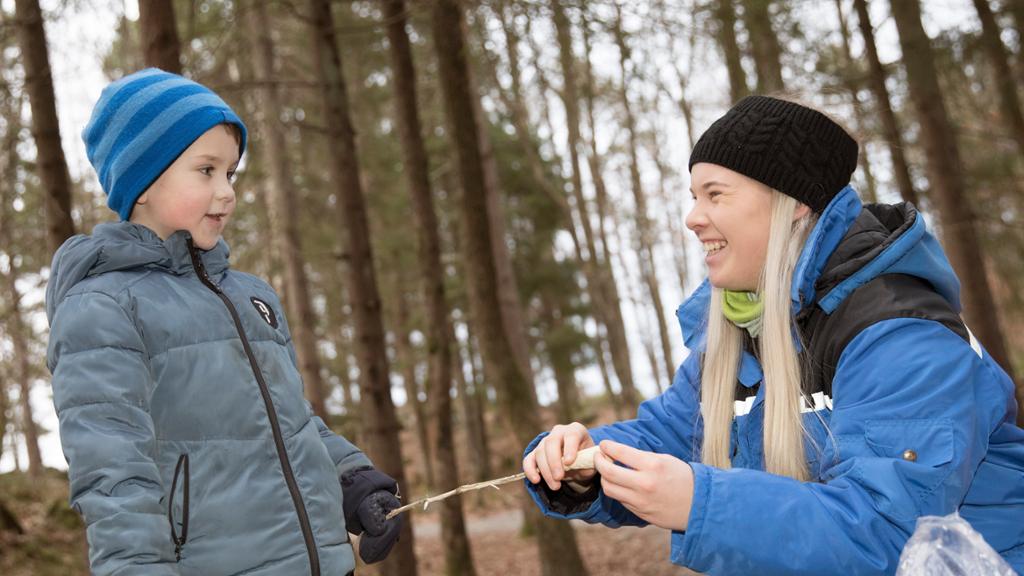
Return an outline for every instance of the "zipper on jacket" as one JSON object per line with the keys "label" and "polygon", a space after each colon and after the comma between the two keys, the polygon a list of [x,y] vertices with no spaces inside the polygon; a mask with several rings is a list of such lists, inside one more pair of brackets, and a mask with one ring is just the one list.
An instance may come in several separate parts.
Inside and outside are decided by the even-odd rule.
{"label": "zipper on jacket", "polygon": [[[172,540],[174,544],[176,561],[180,563],[181,551],[187,540],[189,520],[189,489],[190,475],[188,454],[184,453],[178,458],[174,472],[168,506],[168,518],[170,523]],[[182,472],[184,467],[183,495],[182,504],[182,527],[180,537],[175,528],[175,522],[173,514],[174,499],[178,480]]]}
{"label": "zipper on jacket", "polygon": [[276,410],[272,402],[268,386],[242,326],[241,320],[235,307],[226,294],[210,279],[191,237],[187,242],[194,270],[202,283],[219,297],[230,313],[260,390],[271,427],[277,453],[282,469],[299,521],[305,542],[310,563],[312,576],[320,576],[320,570],[318,554],[308,514],[300,493],[286,450]]}

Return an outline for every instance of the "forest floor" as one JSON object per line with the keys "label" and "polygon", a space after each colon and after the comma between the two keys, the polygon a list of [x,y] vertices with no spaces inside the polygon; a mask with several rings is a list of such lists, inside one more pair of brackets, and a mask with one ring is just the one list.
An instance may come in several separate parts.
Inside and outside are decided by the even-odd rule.
{"label": "forest floor", "polygon": [[[0,574],[7,576],[75,576],[88,574],[84,531],[78,516],[67,504],[67,482],[63,471],[49,470],[40,478],[32,482],[24,473],[0,474],[0,500],[17,520],[24,533],[17,533],[0,519]],[[532,576],[541,574],[536,541],[522,534],[522,512],[517,508],[519,500],[506,490],[501,493],[487,494],[466,503],[466,516],[471,548],[478,575],[513,575]],[[681,575],[693,574],[669,563],[669,532],[652,527],[611,529],[574,522],[579,546],[591,575],[624,574],[643,576]],[[434,511],[413,514],[416,553],[421,576],[442,575],[444,559],[438,516]],[[359,566],[358,573],[362,576],[376,576],[377,570],[372,566]]]}
{"label": "forest floor", "polygon": [[[0,576],[75,576],[88,574],[85,536],[80,517],[68,506],[68,484],[65,471],[47,469],[40,478],[33,480],[23,473],[0,474]],[[538,547],[535,539],[524,534],[521,507],[527,498],[521,486],[512,483],[499,490],[484,490],[462,496],[471,551],[478,576],[505,575],[537,576],[541,574]],[[695,574],[669,563],[670,532],[653,527],[612,529],[573,521],[579,547],[591,576],[622,574],[641,576],[684,575]],[[443,575],[444,556],[437,510],[411,511],[420,576]],[[516,445],[502,420],[489,409],[486,424],[490,436],[491,476],[498,477],[518,472],[522,448]],[[423,474],[424,461],[409,409],[401,410],[403,457],[409,485],[407,502],[429,494]],[[589,426],[614,420],[610,408],[598,399],[590,398],[581,411],[580,420]],[[473,482],[465,455],[470,454],[463,434],[457,432],[455,449],[460,456],[460,482]],[[539,414],[546,430],[554,423],[550,408],[542,408]],[[5,523],[3,506],[16,518],[21,534]],[[378,576],[374,566],[358,566],[358,576]],[[340,431],[346,431],[346,422],[333,422]],[[359,444],[357,429],[349,436]]]}
{"label": "forest floor", "polygon": [[[683,576],[695,573],[669,563],[669,532],[655,527],[610,529],[573,521],[579,547],[590,575]],[[522,513],[517,510],[481,515],[472,512],[467,515],[467,526],[475,568],[478,575],[501,575],[540,576],[541,570],[537,542],[533,539],[521,535]],[[422,516],[414,521],[415,547],[421,576],[444,575],[444,559],[439,525],[435,519]],[[362,567],[358,570],[359,576],[377,574],[371,567]]]}

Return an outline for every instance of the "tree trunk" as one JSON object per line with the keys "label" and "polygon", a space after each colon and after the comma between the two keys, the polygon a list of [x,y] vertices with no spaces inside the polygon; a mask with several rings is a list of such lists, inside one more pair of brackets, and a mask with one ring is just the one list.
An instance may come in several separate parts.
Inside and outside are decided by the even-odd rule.
{"label": "tree trunk", "polygon": [[516,359],[524,373],[532,376],[532,369],[530,357],[530,347],[525,322],[522,316],[522,306],[516,276],[513,269],[512,258],[506,241],[507,232],[504,206],[501,201],[502,192],[497,165],[489,132],[489,123],[483,111],[471,70],[467,70],[470,89],[475,96],[472,100],[473,112],[477,126],[481,160],[483,164],[485,189],[494,255],[494,261],[498,278],[498,296],[502,314],[505,319],[505,329],[509,331],[509,341]]}
{"label": "tree trunk", "polygon": [[550,0],[559,48],[560,61],[563,74],[563,87],[560,94],[566,112],[567,136],[566,147],[570,157],[573,195],[576,204],[577,216],[584,232],[588,258],[596,261],[599,257],[596,247],[586,200],[583,194],[583,188],[579,152],[581,144],[579,108],[579,98],[576,87],[575,56],[573,51],[570,24],[560,0]]}
{"label": "tree trunk", "polygon": [[145,0],[138,3],[140,30],[140,36],[144,45],[144,61],[147,66],[156,67],[177,74],[182,74],[180,43],[176,27],[176,22],[173,4],[173,0]]}
{"label": "tree trunk", "polygon": [[349,299],[345,286],[345,275],[342,273],[347,266],[347,257],[339,247],[332,255],[334,261],[327,264],[323,272],[323,281],[325,285],[337,288],[324,291],[326,303],[327,324],[328,328],[325,334],[333,344],[336,356],[333,363],[333,368],[339,379],[346,418],[345,437],[361,446],[363,436],[362,415],[360,408],[360,399],[356,390],[358,386],[358,379],[352,377],[352,360],[353,344],[350,330],[352,325],[351,311],[346,305]]}
{"label": "tree trunk", "polygon": [[530,125],[527,107],[521,86],[521,76],[518,52],[519,36],[506,15],[507,5],[503,2],[496,9],[505,36],[506,54],[508,61],[508,74],[511,86],[509,91],[501,89],[498,59],[484,45],[484,53],[488,58],[492,83],[499,91],[516,131],[516,138],[525,157],[532,177],[537,185],[559,208],[567,224],[566,228],[572,239],[574,246],[582,261],[580,242],[573,220],[572,210],[562,191],[558,189],[548,176],[546,167],[537,146],[537,135]]}
{"label": "tree trunk", "polygon": [[[29,327],[23,320],[21,306],[21,296],[16,287],[18,274],[12,260],[11,268],[5,276],[8,295],[10,299],[8,319],[8,335],[12,342],[16,368],[16,373],[19,389],[19,402],[21,414],[21,426],[28,456],[28,470],[30,475],[37,476],[42,472],[43,465],[39,443],[39,432],[34,418],[30,395],[32,387],[32,370],[27,331]],[[10,245],[5,237],[5,245]]]}
{"label": "tree trunk", "polygon": [[[120,19],[117,33],[120,39],[120,48],[118,55],[126,70],[135,70],[143,67],[142,51],[137,48],[134,27],[126,14],[122,14]],[[83,229],[91,229],[84,226]]]}
{"label": "tree trunk", "polygon": [[662,355],[670,383],[674,376],[674,363],[662,299],[657,279],[654,257],[654,240],[653,227],[649,217],[640,174],[636,124],[627,91],[627,84],[630,79],[628,69],[631,57],[622,26],[621,8],[616,4],[617,17],[614,26],[615,37],[620,53],[621,82],[619,88],[619,93],[625,114],[625,126],[628,139],[628,149],[630,160],[630,182],[635,204],[636,219],[640,248],[638,256],[641,274],[648,291],[657,318]]}
{"label": "tree trunk", "polygon": [[746,74],[743,68],[740,48],[736,36],[736,18],[733,0],[717,0],[714,5],[714,15],[716,23],[716,38],[722,50],[728,74],[730,86],[730,96],[733,104],[749,94]]}
{"label": "tree trunk", "polygon": [[[456,487],[460,483],[454,445],[451,400],[452,370],[452,326],[444,289],[444,264],[442,260],[439,227],[429,180],[429,165],[419,117],[412,52],[406,30],[405,0],[388,0],[384,6],[395,86],[394,101],[406,175],[417,225],[421,284],[427,313],[427,329],[428,373],[427,392],[433,452],[436,459],[435,474],[436,486],[446,490]],[[445,552],[445,574],[450,576],[475,574],[463,512],[461,499],[449,499],[442,503],[441,526]]]}
{"label": "tree trunk", "polygon": [[[576,88],[575,56],[572,47],[571,25],[560,0],[550,0],[560,51],[560,62],[563,74],[563,89],[560,94],[565,107],[568,131],[567,146],[570,154],[573,193],[587,248],[587,258],[594,269],[588,276],[588,285],[593,284],[592,297],[600,316],[599,320],[608,327],[613,351],[613,363],[620,385],[624,402],[632,409],[640,403],[634,383],[628,345],[613,272],[610,264],[598,251],[591,224],[590,214],[582,189],[582,179],[578,152],[581,144],[579,109],[579,98]],[[598,192],[602,194],[604,189],[598,161],[595,179],[595,183],[602,183]]]}
{"label": "tree trunk", "polygon": [[[661,378],[664,373],[658,361],[657,354],[655,350],[654,339],[648,320],[645,315],[648,310],[649,303],[644,301],[642,297],[637,295],[633,288],[643,281],[635,282],[620,251],[618,255],[618,267],[623,270],[624,282],[628,286],[627,297],[633,308],[635,320],[641,343],[651,369],[651,374],[659,395],[665,390]],[[629,243],[620,237],[626,233],[626,228],[613,216],[613,227],[620,232],[619,243],[625,247]],[[669,365],[667,370],[673,370],[673,366]],[[671,385],[671,378],[668,385]]]}
{"label": "tree trunk", "polygon": [[[349,256],[348,279],[347,283],[352,305],[361,388],[361,407],[368,445],[368,452],[376,467],[396,479],[403,493],[408,493],[401,454],[400,429],[390,391],[390,380],[380,298],[374,265],[366,204],[360,180],[354,130],[349,113],[349,105],[333,21],[330,0],[310,0],[313,46],[322,92],[332,179],[337,187],[339,225],[345,234]],[[417,570],[411,522],[405,522],[398,542],[386,561],[380,564],[384,575],[416,576]]]}
{"label": "tree trunk", "polygon": [[[437,0],[433,7],[433,36],[450,135],[456,152],[462,189],[459,200],[461,230],[463,237],[462,248],[472,319],[478,335],[488,378],[495,384],[504,413],[519,445],[524,446],[541,430],[531,375],[523,371],[515,357],[498,299],[498,278],[493,249],[483,164],[480,156],[479,133],[474,113],[473,95],[468,74],[467,56],[462,23],[462,9],[457,0]],[[586,574],[571,525],[539,520],[539,537],[542,574]],[[531,516],[540,518],[539,511],[532,507]]]}
{"label": "tree trunk", "polygon": [[1015,80],[1010,68],[1009,59],[1006,48],[1002,41],[999,27],[991,10],[988,0],[972,0],[978,13],[982,26],[982,40],[992,64],[1004,119],[1008,123],[1013,137],[1017,142],[1019,153],[1024,154],[1024,115],[1022,111]]}
{"label": "tree trunk", "polygon": [[[575,377],[575,368],[572,358],[572,350],[564,338],[566,324],[563,311],[558,304],[556,295],[551,293],[551,289],[541,290],[541,311],[546,328],[545,346],[549,365],[552,369],[558,395],[557,416],[559,422],[573,422],[579,418],[580,396]],[[549,258],[547,265],[553,265]]]}
{"label": "tree trunk", "polygon": [[314,413],[322,418],[326,418],[324,387],[315,331],[316,317],[310,301],[310,291],[307,277],[296,208],[301,205],[301,197],[296,189],[290,172],[286,140],[276,112],[283,108],[274,69],[274,47],[265,3],[257,0],[249,4],[253,18],[253,28],[258,36],[255,61],[262,102],[258,116],[261,141],[261,164],[266,167],[269,178],[266,183],[273,215],[277,218],[276,226],[272,226],[273,241],[279,248],[283,262],[285,287],[284,296],[288,317],[292,320],[289,325],[306,396],[312,406]]}
{"label": "tree trunk", "polygon": [[[966,185],[962,170],[962,164],[953,128],[949,119],[934,62],[931,43],[922,26],[920,8],[918,0],[895,0],[891,4],[905,64],[911,100],[916,108],[921,130],[921,140],[926,153],[929,179],[938,208],[946,252],[961,281],[961,291],[965,320],[991,355],[1012,377],[1013,373],[998,320],[975,224],[976,218],[966,196]],[[1019,412],[1018,423],[1024,423],[1024,412]]]}
{"label": "tree trunk", "polygon": [[5,374],[0,373],[0,459],[2,459],[4,451],[7,432],[7,427],[9,420],[9,402],[7,386],[8,379]]}
{"label": "tree trunk", "polygon": [[875,43],[873,26],[871,22],[866,0],[853,0],[865,46],[865,55],[869,69],[869,83],[877,103],[878,111],[882,121],[884,135],[889,149],[893,171],[902,199],[920,207],[920,201],[912,181],[908,164],[903,152],[904,148],[901,131],[892,108],[889,93],[885,84],[886,78],[885,70],[879,59]]}
{"label": "tree trunk", "polygon": [[[1019,39],[1024,37],[1024,3],[1019,0],[1010,0],[1004,4],[1004,11],[1010,13],[1012,17],[1015,30]],[[1016,56],[1016,64],[1015,69],[1018,83],[1024,86],[1024,45],[1018,40],[1018,50]]]}
{"label": "tree trunk", "polygon": [[[479,395],[483,392],[473,383],[475,387],[471,390],[464,371],[464,362],[459,347],[456,345],[451,352],[454,373],[456,381],[457,389],[466,429],[467,444],[470,449],[473,480],[479,482],[492,478],[486,428],[482,409],[483,403],[478,401]],[[451,338],[452,343],[458,343],[453,331]]]}
{"label": "tree trunk", "polygon": [[45,208],[48,249],[52,255],[66,239],[75,234],[71,211],[71,182],[62,146],[43,19],[38,0],[16,0],[15,5],[17,27],[25,77],[25,89],[29,97],[32,120],[32,132],[37,151],[37,170],[45,192]]}
{"label": "tree trunk", "polygon": [[[6,326],[4,330],[11,341],[13,349],[14,377],[18,385],[22,429],[29,461],[29,473],[36,477],[42,470],[42,461],[37,428],[34,420],[30,399],[32,376],[31,356],[29,349],[29,332],[32,326],[23,319],[21,296],[17,288],[19,270],[12,256],[8,261],[8,272],[3,275],[7,303],[4,318]],[[0,181],[0,245],[8,251],[12,248],[15,234],[12,230],[10,211],[15,190],[16,166],[18,159],[17,147],[20,124],[12,108],[9,115],[5,114],[7,122],[4,141],[4,181]],[[6,387],[0,382],[0,395],[4,396],[2,408],[6,409]],[[0,441],[2,441],[4,429],[0,429]],[[0,418],[6,426],[6,417]]]}
{"label": "tree trunk", "polygon": [[[275,241],[279,215],[274,214],[272,194],[256,192],[253,207],[257,224],[258,241],[263,248],[259,253],[258,267],[262,267],[262,274],[277,293],[282,294],[286,291],[279,272],[283,267],[279,265],[281,261],[279,244]],[[234,59],[238,72],[240,83],[259,87],[260,83],[252,56],[259,48],[259,39],[253,29],[244,29],[237,36],[237,53]],[[260,185],[266,180],[266,157],[258,138],[250,137],[247,143],[247,152],[250,158],[258,158],[262,160],[250,166],[247,170]],[[241,100],[245,110],[244,117],[258,119],[269,110],[261,104],[262,90],[256,89],[243,91]],[[251,27],[255,24],[251,6],[236,10],[236,16]],[[246,193],[236,184],[236,191],[240,197]]]}
{"label": "tree trunk", "polygon": [[[840,73],[842,77],[842,81],[850,95],[852,100],[855,120],[862,137],[867,134],[867,125],[860,96],[860,83],[855,77],[854,61],[850,45],[850,36],[842,6],[842,0],[835,0],[843,51],[843,69]],[[862,142],[859,158],[859,163],[866,180],[865,201],[872,203],[877,203],[878,199],[875,179],[871,170],[871,166],[867,152],[866,142]]]}
{"label": "tree trunk", "polygon": [[775,93],[783,91],[785,87],[782,76],[781,55],[782,51],[772,24],[770,7],[772,0],[742,0],[744,8],[743,19],[749,34],[749,40],[757,74],[757,92],[762,93]]}
{"label": "tree trunk", "polygon": [[[465,345],[461,346],[456,332],[454,319],[449,326],[449,340],[454,346],[452,354],[461,385],[472,389],[461,399],[468,427],[469,443],[478,459],[473,465],[479,482],[492,478],[490,460],[490,434],[486,425],[485,414],[489,403],[487,383],[482,377],[478,377],[478,357],[474,350],[475,335],[473,325],[469,318],[470,313],[464,307],[460,312],[459,316],[466,319],[463,325],[466,332]],[[456,177],[454,170],[446,172],[446,188],[449,192],[449,197],[455,200],[457,196],[458,185],[455,181]],[[453,253],[461,255],[461,240],[458,233],[452,233],[450,241]],[[469,382],[465,381],[464,366],[462,356],[463,348],[470,369]]]}
{"label": "tree trunk", "polygon": [[[6,247],[9,241],[7,211],[11,205],[10,194],[15,191],[19,177],[17,167],[21,161],[17,148],[20,140],[21,122],[22,98],[14,98],[11,92],[12,86],[7,83],[0,83],[0,118],[4,123],[4,137],[0,151],[0,216],[0,239]],[[6,366],[0,364],[0,460],[4,451],[8,433],[8,424],[14,422],[13,412],[9,403],[8,383],[14,380],[6,371]],[[6,314],[11,314],[10,309],[0,313],[0,323],[6,323]],[[5,14],[0,9],[0,28],[6,24]],[[17,457],[17,444],[13,442],[13,456]],[[13,441],[16,433],[12,430],[10,436]]]}
{"label": "tree trunk", "polygon": [[407,404],[413,416],[413,423],[424,464],[424,483],[428,492],[434,492],[438,487],[435,476],[431,446],[433,440],[429,431],[425,405],[430,398],[428,393],[426,402],[420,399],[420,386],[416,376],[417,361],[411,340],[411,332],[408,296],[401,287],[408,285],[400,271],[396,280],[394,294],[396,314],[396,329],[394,333],[395,358],[399,366],[407,398]]}
{"label": "tree trunk", "polygon": [[[680,203],[674,202],[672,197],[674,189],[670,181],[671,171],[670,165],[661,156],[663,150],[668,150],[659,137],[660,132],[651,132],[649,140],[649,154],[656,168],[659,177],[658,198],[664,207],[670,239],[672,257],[679,285],[680,294],[686,295],[688,269],[689,265],[686,251],[684,226],[685,218]],[[675,367],[670,365],[668,369],[674,371]],[[674,194],[682,196],[677,190]],[[677,206],[679,215],[675,215]]]}
{"label": "tree trunk", "polygon": [[[575,224],[576,215],[560,190],[556,190],[546,175],[544,165],[535,146],[534,136],[527,119],[525,102],[520,85],[520,74],[518,60],[518,35],[505,14],[506,5],[502,4],[498,14],[505,33],[511,83],[511,95],[505,99],[517,133],[517,137],[524,151],[534,179],[546,194],[558,205],[564,216],[565,226],[571,237],[577,259],[583,266],[596,322],[601,325],[623,321],[618,311],[618,301],[613,278],[606,278],[609,273],[601,262],[601,253],[590,256],[584,252]],[[618,350],[616,369],[621,369],[620,380],[626,383],[624,388],[628,391],[633,389],[631,372],[624,328],[620,326],[614,333],[622,336]],[[599,224],[602,199],[606,194],[595,145],[589,159],[599,207]],[[609,384],[607,388],[612,402],[618,411],[620,400]],[[496,65],[492,62],[495,86],[500,85]],[[608,248],[603,239],[601,244],[606,262]],[[599,226],[600,238],[605,238],[603,226]],[[607,374],[602,372],[607,384]]]}
{"label": "tree trunk", "polygon": [[607,205],[608,192],[603,175],[603,167],[602,156],[599,152],[597,144],[595,112],[595,83],[591,58],[591,38],[590,26],[584,11],[584,20],[581,27],[583,31],[584,49],[584,81],[583,88],[589,131],[587,142],[589,146],[588,162],[595,191],[595,197],[597,208],[597,233],[601,246],[601,252],[598,256],[597,261],[610,262],[610,249],[608,243],[608,236],[605,221],[605,209]]}
{"label": "tree trunk", "polygon": [[595,338],[593,342],[593,351],[599,370],[604,390],[613,410],[616,419],[619,420],[632,416],[632,414],[627,415],[624,411],[620,397],[615,391],[612,385],[608,365],[608,358],[610,358],[610,354],[605,354],[608,347],[608,340],[605,326],[597,324]]}

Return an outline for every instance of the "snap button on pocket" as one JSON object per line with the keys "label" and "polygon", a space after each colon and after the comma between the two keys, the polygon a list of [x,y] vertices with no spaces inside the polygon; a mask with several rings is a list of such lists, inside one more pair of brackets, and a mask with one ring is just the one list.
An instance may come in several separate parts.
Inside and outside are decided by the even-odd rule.
{"label": "snap button on pocket", "polygon": [[902,457],[905,460],[911,462],[916,462],[917,458],[917,453],[913,450],[908,449],[903,452]]}

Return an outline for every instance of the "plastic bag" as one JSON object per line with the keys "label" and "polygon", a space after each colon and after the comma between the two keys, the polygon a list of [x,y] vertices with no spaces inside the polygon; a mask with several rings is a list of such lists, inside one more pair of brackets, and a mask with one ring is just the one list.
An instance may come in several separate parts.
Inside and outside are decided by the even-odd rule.
{"label": "plastic bag", "polygon": [[1015,572],[969,523],[956,513],[946,516],[927,516],[919,518],[915,531],[905,546],[901,554],[896,576],[1018,576]]}

